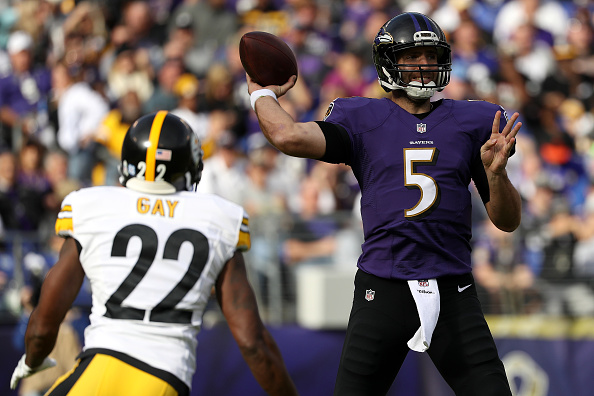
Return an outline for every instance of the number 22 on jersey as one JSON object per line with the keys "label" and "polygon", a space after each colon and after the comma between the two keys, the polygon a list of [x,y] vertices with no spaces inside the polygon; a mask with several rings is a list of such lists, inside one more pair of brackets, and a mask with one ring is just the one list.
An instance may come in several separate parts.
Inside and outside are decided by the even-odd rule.
{"label": "number 22 on jersey", "polygon": [[[173,232],[166,240],[162,259],[177,260],[182,243],[189,242],[193,248],[193,254],[187,270],[181,279],[165,297],[149,311],[136,308],[122,306],[123,302],[139,284],[154,263],[163,264],[163,260],[157,257],[158,236],[156,232],[150,227],[140,224],[131,224],[118,231],[114,239],[111,252],[111,257],[125,257],[128,245],[132,237],[139,237],[141,241],[141,250],[136,262],[128,275],[106,302],[106,317],[117,319],[145,320],[145,315],[148,315],[148,320],[154,322],[177,323],[191,324],[192,311],[176,309],[176,305],[181,301],[192,288],[198,280],[207,263],[209,255],[209,244],[207,238],[197,230],[189,229],[180,229]],[[158,293],[158,290],[151,290],[151,293]]]}

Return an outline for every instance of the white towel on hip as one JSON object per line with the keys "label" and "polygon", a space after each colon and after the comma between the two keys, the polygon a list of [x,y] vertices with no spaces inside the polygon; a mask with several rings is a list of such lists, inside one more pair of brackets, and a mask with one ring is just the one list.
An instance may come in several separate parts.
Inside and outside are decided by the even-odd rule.
{"label": "white towel on hip", "polygon": [[424,352],[429,348],[434,330],[438,321],[440,310],[440,297],[436,278],[427,280],[409,280],[408,284],[415,302],[421,323],[419,328],[413,336],[407,343],[408,347],[412,350],[419,352]]}

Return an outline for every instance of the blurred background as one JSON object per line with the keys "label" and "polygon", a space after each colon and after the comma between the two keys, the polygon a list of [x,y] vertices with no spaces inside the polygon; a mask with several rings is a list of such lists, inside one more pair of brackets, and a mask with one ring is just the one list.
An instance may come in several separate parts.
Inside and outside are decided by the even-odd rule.
{"label": "blurred background", "polygon": [[[212,192],[244,206],[250,216],[252,248],[247,257],[251,281],[259,300],[262,316],[277,340],[301,395],[331,395],[352,298],[353,280],[362,237],[358,185],[349,167],[287,157],[266,143],[252,110],[238,51],[239,38],[249,30],[267,31],[283,38],[296,53],[300,73],[296,87],[279,101],[297,121],[320,120],[333,98],[349,96],[383,97],[371,58],[371,42],[382,24],[403,11],[418,11],[433,17],[446,33],[453,53],[452,82],[436,98],[485,100],[500,104],[511,114],[518,110],[523,126],[507,172],[524,199],[521,228],[508,234],[491,227],[474,187],[473,270],[482,303],[516,396],[591,396],[594,367],[594,2],[587,0],[567,1],[525,0],[158,0],[148,1],[0,0],[0,334],[3,351],[0,361],[0,395],[40,395],[60,373],[68,371],[79,351],[90,305],[90,291],[86,282],[63,326],[54,354],[62,364],[54,371],[25,380],[17,393],[8,390],[9,377],[24,349],[22,336],[45,274],[55,262],[62,240],[53,236],[54,221],[62,199],[71,191],[91,185],[118,185],[117,170],[122,139],[130,124],[142,114],[166,108],[186,120],[202,140],[206,160],[199,191]],[[214,301],[205,314],[204,328],[199,336],[198,361],[192,395],[262,395],[242,360]],[[390,394],[417,396],[452,395],[425,355],[411,352]]]}

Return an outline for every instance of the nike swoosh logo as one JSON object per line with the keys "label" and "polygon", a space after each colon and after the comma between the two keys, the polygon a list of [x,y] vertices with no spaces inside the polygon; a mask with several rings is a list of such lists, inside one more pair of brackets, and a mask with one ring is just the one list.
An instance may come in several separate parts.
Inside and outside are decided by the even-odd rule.
{"label": "nike swoosh logo", "polygon": [[463,287],[458,286],[458,292],[461,292],[465,290],[471,286],[472,286],[472,284],[468,284],[470,285],[467,285]]}

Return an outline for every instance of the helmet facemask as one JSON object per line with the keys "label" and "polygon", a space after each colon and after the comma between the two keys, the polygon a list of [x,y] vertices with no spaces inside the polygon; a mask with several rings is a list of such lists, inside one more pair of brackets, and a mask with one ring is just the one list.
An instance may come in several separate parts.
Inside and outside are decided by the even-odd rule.
{"label": "helmet facemask", "polygon": [[[380,30],[374,42],[373,49],[373,58],[378,74],[378,80],[383,89],[388,92],[398,89],[405,91],[411,99],[422,100],[432,97],[435,92],[442,91],[449,82],[451,70],[451,51],[444,34],[437,24],[421,14],[415,13],[406,13],[398,16],[387,22]],[[408,64],[398,63],[402,51],[419,47],[434,47],[437,51],[437,63],[431,64]],[[405,73],[418,73],[421,81],[409,81]],[[419,30],[419,20],[424,20],[428,30]]]}

